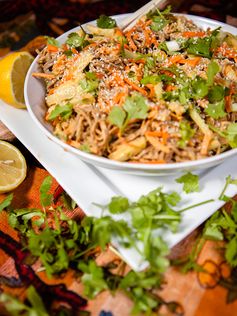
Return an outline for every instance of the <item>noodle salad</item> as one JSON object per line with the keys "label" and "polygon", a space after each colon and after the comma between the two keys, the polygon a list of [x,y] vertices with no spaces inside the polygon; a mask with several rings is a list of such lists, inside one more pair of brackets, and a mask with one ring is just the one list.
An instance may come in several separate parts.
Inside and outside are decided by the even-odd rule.
{"label": "noodle salad", "polygon": [[45,119],[52,124],[56,136],[71,146],[95,155],[102,156],[113,160],[152,164],[171,163],[194,160],[216,155],[237,146],[237,37],[218,28],[204,30],[184,16],[171,14],[169,7],[162,12],[158,10],[151,12],[139,20],[129,31],[123,32],[117,25],[113,18],[101,15],[97,21],[97,25],[88,25],[69,35],[65,43],[61,44],[53,38],[48,37],[46,46],[39,54],[38,62],[42,71],[32,74],[38,78],[43,78],[46,84],[46,102],[47,108]]}

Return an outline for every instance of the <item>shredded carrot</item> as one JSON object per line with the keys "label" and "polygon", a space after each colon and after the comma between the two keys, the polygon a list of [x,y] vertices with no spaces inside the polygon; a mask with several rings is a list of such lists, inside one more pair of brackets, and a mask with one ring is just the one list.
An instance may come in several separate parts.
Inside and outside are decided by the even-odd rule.
{"label": "shredded carrot", "polygon": [[166,144],[167,142],[167,138],[168,140],[169,134],[167,132],[163,131],[147,131],[145,134],[145,136],[157,137],[161,137],[163,140],[163,142],[161,143]]}
{"label": "shredded carrot", "polygon": [[132,36],[133,28],[128,32],[126,33],[126,37],[128,41],[130,48],[134,51],[138,50],[137,49],[137,47],[134,42],[132,38]]}
{"label": "shredded carrot", "polygon": [[49,52],[58,52],[58,47],[50,44],[47,44],[47,48]]}
{"label": "shredded carrot", "polygon": [[61,44],[63,45],[61,46],[64,51],[68,50],[68,45],[64,43],[65,44]]}
{"label": "shredded carrot", "polygon": [[65,76],[64,79],[66,81],[70,80],[74,77],[73,76],[72,74],[69,74]]}
{"label": "shredded carrot", "polygon": [[120,28],[116,28],[115,31],[115,36],[120,37],[124,36],[124,35],[121,29]]}
{"label": "shredded carrot", "polygon": [[150,91],[149,95],[147,96],[152,99],[153,99],[155,95],[155,91],[154,86],[153,84],[146,84],[146,88],[147,86]]}
{"label": "shredded carrot", "polygon": [[203,37],[207,34],[203,31],[187,31],[185,32],[184,32],[181,34],[182,36],[187,38],[198,37]]}
{"label": "shredded carrot", "polygon": [[118,93],[114,96],[113,101],[115,104],[119,104],[120,105],[124,102],[126,97],[126,93],[124,92],[120,92]]}
{"label": "shredded carrot", "polygon": [[135,90],[139,92],[145,96],[147,96],[147,91],[144,89],[140,87],[133,82],[128,79],[129,78],[124,78],[124,81]]}
{"label": "shredded carrot", "polygon": [[50,95],[51,95],[55,92],[55,88],[53,88],[49,90],[48,93]]}
{"label": "shredded carrot", "polygon": [[230,94],[226,96],[225,97],[225,109],[227,113],[231,112],[232,110],[231,106],[232,104],[231,99],[231,95]]}
{"label": "shredded carrot", "polygon": [[[170,116],[173,117],[179,121],[181,121],[183,117],[172,112],[170,112]],[[171,135],[174,136],[174,134]]]}
{"label": "shredded carrot", "polygon": [[176,90],[177,88],[174,86],[170,84],[169,83],[166,87],[165,91],[169,92],[172,91]]}
{"label": "shredded carrot", "polygon": [[201,58],[202,57],[194,57],[196,58],[187,59],[183,59],[179,60],[179,63],[182,64],[187,64],[194,67],[200,62]]}
{"label": "shredded carrot", "polygon": [[32,72],[32,76],[35,77],[43,78],[48,79],[52,79],[56,77],[52,74],[42,73],[38,73],[34,72],[33,74]]}
{"label": "shredded carrot", "polygon": [[125,42],[124,47],[124,48],[130,51],[131,51],[131,47],[127,44]]}
{"label": "shredded carrot", "polygon": [[71,51],[74,53],[72,54],[78,54],[79,53],[74,47],[72,49],[71,47]]}
{"label": "shredded carrot", "polygon": [[234,49],[230,47],[225,43],[224,43],[219,47],[217,48],[216,53],[220,53],[224,56],[228,58],[233,58],[234,60],[237,59],[237,51]]}
{"label": "shredded carrot", "polygon": [[125,84],[123,78],[121,77],[117,74],[114,75],[112,81],[114,86],[114,82],[115,83],[119,86],[124,86]]}
{"label": "shredded carrot", "polygon": [[168,66],[169,66],[173,64],[177,63],[182,59],[183,59],[182,55],[175,55],[171,56],[168,60]]}
{"label": "shredded carrot", "polygon": [[97,46],[97,43],[93,42],[91,43],[84,48],[84,50],[87,50],[96,46]]}
{"label": "shredded carrot", "polygon": [[160,72],[162,74],[164,74],[172,78],[174,77],[173,73],[170,71],[165,69],[161,69]]}

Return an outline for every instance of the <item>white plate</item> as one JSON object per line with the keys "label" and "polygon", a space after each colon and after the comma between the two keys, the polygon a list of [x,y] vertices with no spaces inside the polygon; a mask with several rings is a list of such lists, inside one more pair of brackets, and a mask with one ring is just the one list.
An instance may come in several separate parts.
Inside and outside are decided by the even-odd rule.
{"label": "white plate", "polygon": [[[208,168],[219,164],[229,157],[233,156],[237,153],[237,149],[231,149],[226,152],[216,156],[194,161],[156,165],[130,163],[124,162],[119,162],[83,152],[63,142],[52,134],[52,126],[44,120],[46,110],[44,101],[45,93],[45,89],[42,81],[32,77],[32,72],[37,72],[39,69],[36,59],[31,66],[26,77],[24,94],[28,110],[33,119],[39,127],[48,137],[68,151],[69,151],[76,155],[81,159],[93,165],[100,167],[112,169],[127,173],[139,175],[165,175],[174,174],[181,171],[190,171],[198,169]],[[233,27],[223,23],[204,18],[188,15],[186,16],[193,20],[197,25],[201,26],[205,29],[209,27],[213,29],[221,26],[223,30],[237,35],[237,29]],[[69,31],[58,38],[60,42],[64,42],[69,34],[78,29],[78,27]],[[118,24],[120,20],[127,15],[121,15],[116,17]]]}

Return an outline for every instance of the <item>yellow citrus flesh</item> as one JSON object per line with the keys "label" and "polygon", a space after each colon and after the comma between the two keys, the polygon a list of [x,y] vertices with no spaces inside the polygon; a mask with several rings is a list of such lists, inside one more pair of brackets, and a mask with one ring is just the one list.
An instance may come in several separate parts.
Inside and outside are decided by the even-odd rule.
{"label": "yellow citrus flesh", "polygon": [[22,183],[26,176],[27,168],[26,162],[24,157],[18,149],[14,146],[9,143],[4,141],[0,141],[0,193],[8,192],[13,190],[17,187]]}
{"label": "yellow citrus flesh", "polygon": [[24,95],[24,82],[26,74],[33,60],[33,58],[29,53],[25,52],[15,52],[8,55],[0,60],[0,87],[1,85],[0,94],[0,98],[7,103],[15,107],[20,108],[25,108]]}

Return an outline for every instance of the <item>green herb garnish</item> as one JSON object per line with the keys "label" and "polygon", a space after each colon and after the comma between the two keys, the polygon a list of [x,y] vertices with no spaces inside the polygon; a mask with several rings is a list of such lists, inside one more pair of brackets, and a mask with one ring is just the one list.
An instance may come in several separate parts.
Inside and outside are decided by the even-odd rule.
{"label": "green herb garnish", "polygon": [[189,172],[178,178],[177,177],[176,182],[179,183],[183,184],[183,190],[187,193],[198,192],[199,190],[199,179],[198,175],[195,175],[190,172]]}
{"label": "green herb garnish", "polygon": [[112,18],[108,16],[104,15],[100,15],[100,16],[96,21],[98,27],[104,29],[111,29],[116,27],[117,26],[116,21]]}
{"label": "green herb garnish", "polygon": [[64,120],[67,120],[72,114],[73,109],[73,105],[70,103],[68,103],[64,105],[56,105],[55,107],[50,114],[48,118],[49,120],[53,120],[59,117]]}

